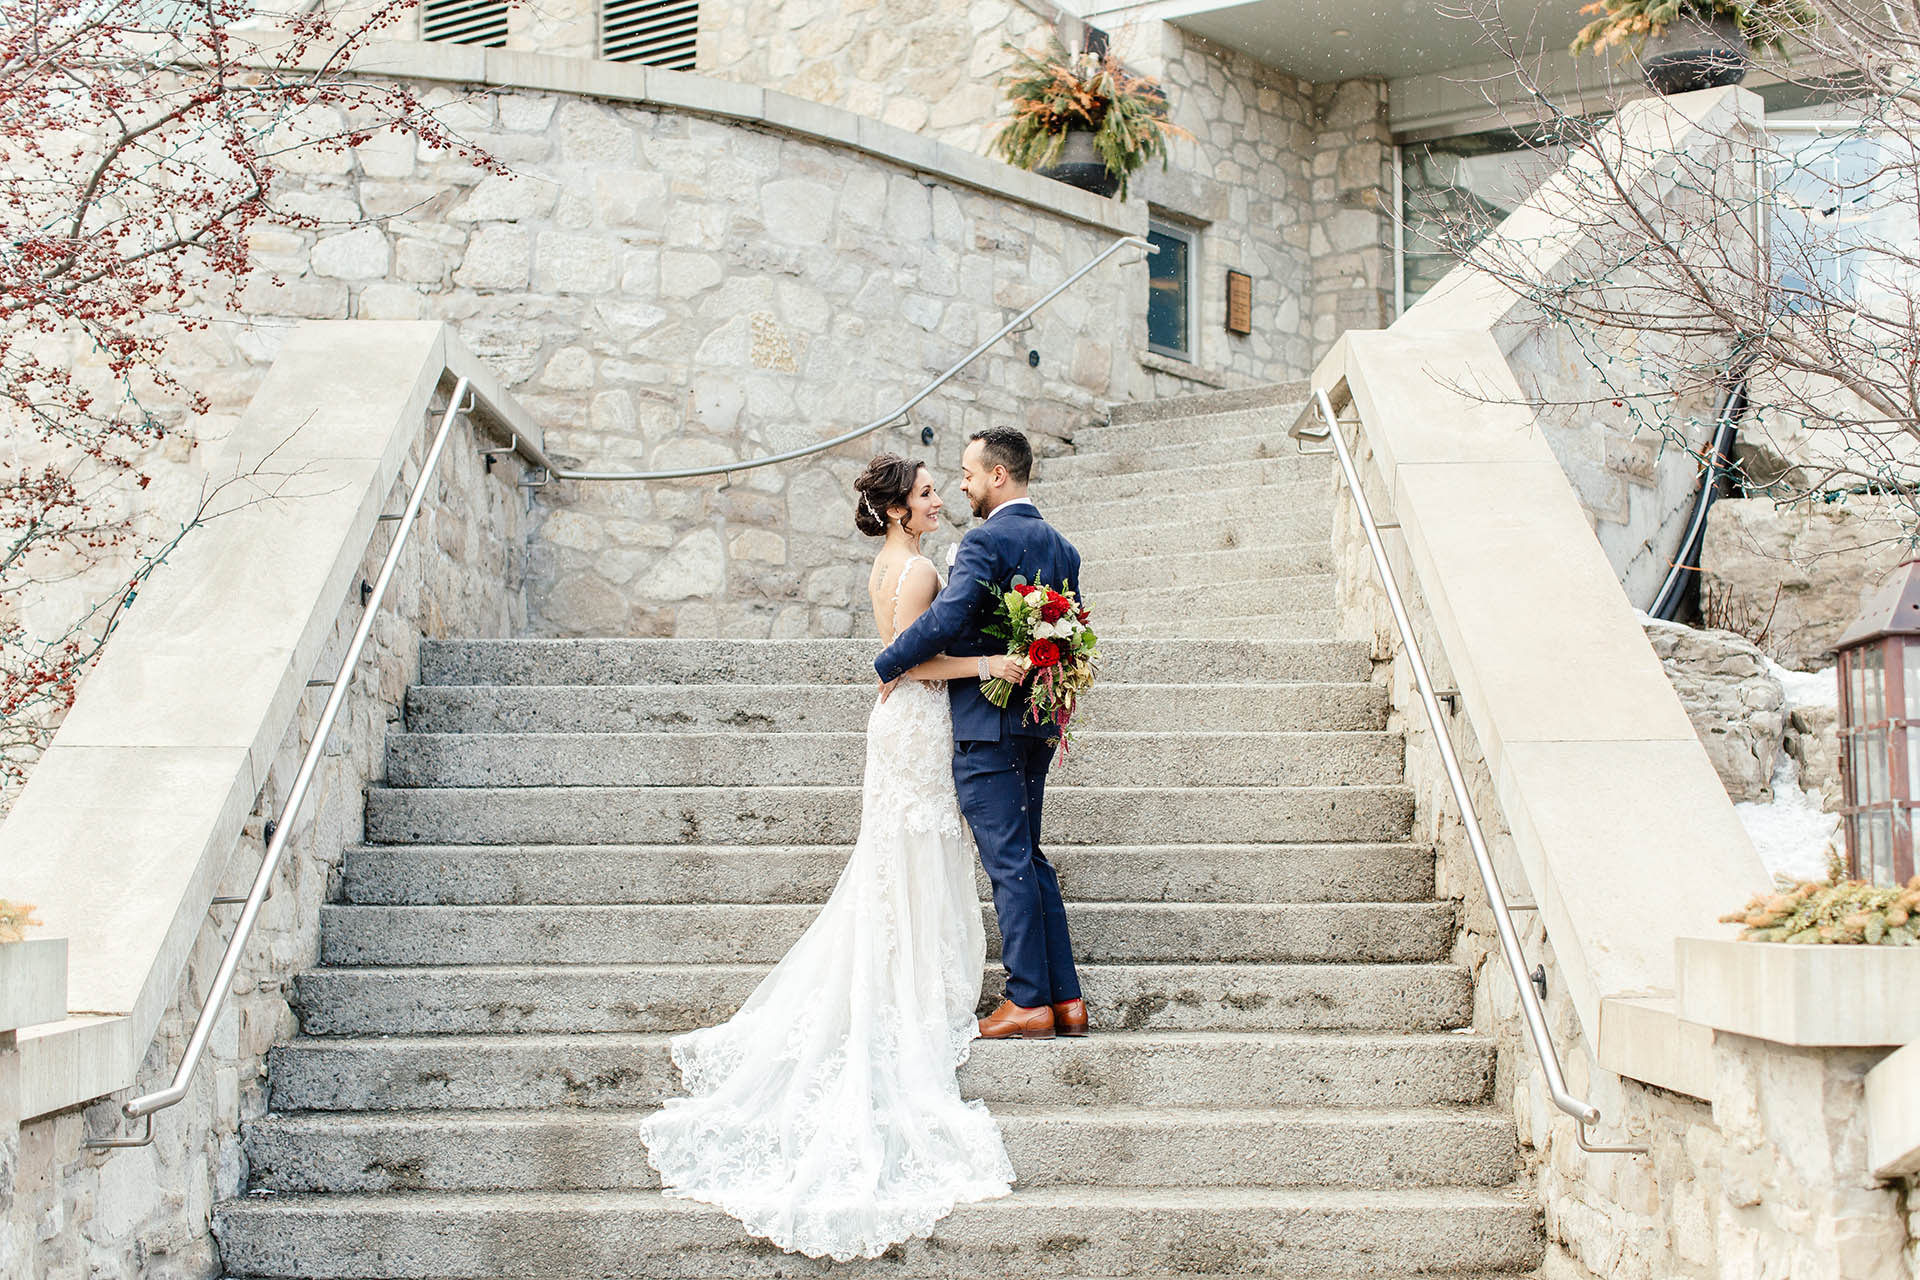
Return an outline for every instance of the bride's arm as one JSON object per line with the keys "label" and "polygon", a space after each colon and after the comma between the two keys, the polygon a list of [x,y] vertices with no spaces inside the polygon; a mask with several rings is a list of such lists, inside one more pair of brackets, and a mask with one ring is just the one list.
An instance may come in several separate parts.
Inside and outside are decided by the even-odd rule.
{"label": "bride's arm", "polygon": [[[931,605],[937,590],[938,578],[931,564],[920,562],[910,567],[902,584],[895,615],[895,633],[902,634]],[[980,662],[978,658],[946,656],[942,653],[905,671],[903,677],[924,681],[979,677]],[[990,677],[1006,679],[1018,684],[1026,675],[1026,663],[1021,659],[998,655],[987,659]]]}

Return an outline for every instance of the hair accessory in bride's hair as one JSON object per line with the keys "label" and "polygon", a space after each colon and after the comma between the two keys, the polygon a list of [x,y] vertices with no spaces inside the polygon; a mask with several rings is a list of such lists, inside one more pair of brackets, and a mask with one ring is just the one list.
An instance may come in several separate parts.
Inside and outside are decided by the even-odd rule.
{"label": "hair accessory in bride's hair", "polygon": [[889,522],[875,511],[868,496],[864,494],[860,497],[862,505],[870,517],[877,523],[884,525]]}

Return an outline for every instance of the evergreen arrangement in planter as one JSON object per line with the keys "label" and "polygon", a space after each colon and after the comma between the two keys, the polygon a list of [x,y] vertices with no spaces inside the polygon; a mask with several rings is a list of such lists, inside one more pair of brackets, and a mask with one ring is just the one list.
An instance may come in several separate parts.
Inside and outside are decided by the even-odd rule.
{"label": "evergreen arrangement in planter", "polygon": [[1155,157],[1166,167],[1168,138],[1189,135],[1168,120],[1166,95],[1156,80],[1127,72],[1112,51],[1069,53],[1056,37],[1040,56],[1007,45],[1015,60],[1003,87],[1012,112],[993,142],[993,152],[1013,164],[1103,195],[1126,197],[1129,176]]}
{"label": "evergreen arrangement in planter", "polygon": [[1807,0],[1594,0],[1579,12],[1598,15],[1578,33],[1570,48],[1573,53],[1600,53],[1615,47],[1637,54],[1651,87],[1664,95],[1738,83],[1750,66],[1750,54],[1770,49],[1784,55],[1786,33],[1813,25],[1817,17]]}
{"label": "evergreen arrangement in planter", "polygon": [[1740,940],[1808,944],[1920,946],[1920,875],[1900,887],[1878,886],[1865,881],[1848,879],[1837,869],[1828,881],[1803,881],[1775,892],[1756,895],[1745,908],[1720,917],[1722,922],[1745,925]]}

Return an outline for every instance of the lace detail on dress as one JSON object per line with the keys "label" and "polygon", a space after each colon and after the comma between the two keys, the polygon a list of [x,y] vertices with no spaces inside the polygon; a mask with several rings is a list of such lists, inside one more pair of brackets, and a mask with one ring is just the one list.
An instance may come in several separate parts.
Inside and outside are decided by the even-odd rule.
{"label": "lace detail on dress", "polygon": [[642,1126],[642,1139],[669,1195],[713,1203],[783,1249],[842,1261],[878,1255],[897,1242],[926,1236],[956,1203],[1006,1195],[1014,1176],[996,1124],[982,1103],[962,1100],[954,1072],[971,1051],[985,958],[984,926],[975,886],[975,853],[959,812],[951,775],[951,718],[944,688],[907,680],[869,715],[862,821],[853,854],[820,915],[729,1022],[674,1038],[671,1053],[690,1097],[671,1100]]}

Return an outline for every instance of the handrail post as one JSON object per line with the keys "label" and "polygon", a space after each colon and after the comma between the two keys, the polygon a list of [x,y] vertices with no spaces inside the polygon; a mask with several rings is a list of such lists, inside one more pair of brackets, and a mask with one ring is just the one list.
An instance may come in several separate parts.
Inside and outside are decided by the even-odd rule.
{"label": "handrail post", "polygon": [[1589,1145],[1585,1128],[1601,1119],[1596,1106],[1570,1093],[1547,1027],[1545,1013],[1527,968],[1518,932],[1491,858],[1463,772],[1449,736],[1436,693],[1386,554],[1379,530],[1326,391],[1317,387],[1313,393],[1317,414],[1340,467],[1345,484],[1353,500],[1409,666],[1466,833],[1494,919],[1500,949],[1515,986],[1527,1028],[1556,1107],[1579,1122],[1578,1145],[1591,1152],[1642,1154],[1646,1147]]}

